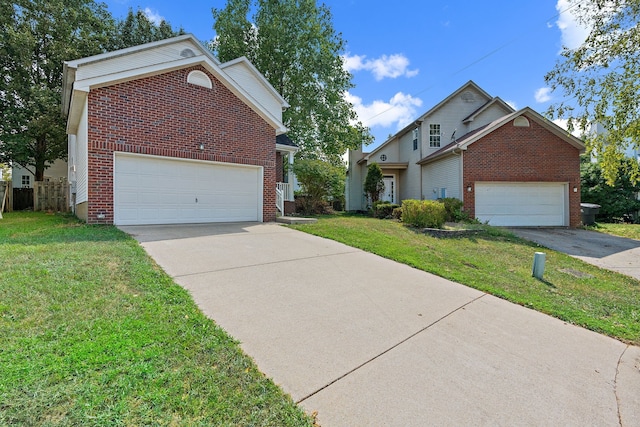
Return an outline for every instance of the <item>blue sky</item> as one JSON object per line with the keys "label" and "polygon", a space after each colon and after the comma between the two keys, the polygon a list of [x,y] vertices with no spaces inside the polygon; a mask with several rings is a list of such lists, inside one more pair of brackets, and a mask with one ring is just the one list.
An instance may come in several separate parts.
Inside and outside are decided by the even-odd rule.
{"label": "blue sky", "polygon": [[[375,147],[468,81],[473,80],[492,96],[498,96],[517,109],[528,106],[541,113],[561,94],[551,93],[545,88],[544,74],[553,68],[562,46],[577,47],[584,39],[586,32],[576,24],[566,0],[495,0],[485,1],[451,0],[430,1],[420,0],[325,0],[333,15],[334,28],[346,42],[345,65],[353,74],[355,87],[346,94],[348,100],[353,103],[361,121],[370,128],[376,140],[368,149]],[[107,0],[109,11],[116,17],[123,18],[130,7],[142,9],[153,20],[166,19],[175,28],[181,26],[202,41],[214,39],[212,7],[223,8],[227,1],[220,0],[177,2],[173,0]]]}

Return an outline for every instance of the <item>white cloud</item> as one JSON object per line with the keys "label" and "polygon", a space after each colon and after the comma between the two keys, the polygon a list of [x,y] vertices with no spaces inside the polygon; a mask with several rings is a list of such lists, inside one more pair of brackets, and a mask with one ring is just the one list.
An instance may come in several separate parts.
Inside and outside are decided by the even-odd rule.
{"label": "white cloud", "polygon": [[388,102],[381,100],[376,100],[369,104],[364,104],[362,98],[356,96],[350,93],[345,94],[345,99],[353,105],[360,121],[366,126],[370,127],[379,126],[384,128],[395,126],[395,130],[399,130],[414,120],[417,115],[416,108],[422,106],[422,100],[401,92],[397,92]]}
{"label": "white cloud", "polygon": [[158,25],[162,22],[165,18],[159,14],[159,12],[148,7],[147,6],[144,10],[145,15],[153,24]]}
{"label": "white cloud", "polygon": [[379,81],[385,78],[395,78],[403,76],[410,77],[417,75],[419,71],[416,69],[410,70],[409,67],[410,60],[401,54],[384,55],[375,59],[366,59],[366,55],[355,55],[351,56],[347,54],[344,57],[344,65],[346,70],[350,72],[354,71],[365,70],[372,72],[375,79]]}
{"label": "white cloud", "polygon": [[[566,130],[568,130],[568,120],[566,119],[556,119],[552,121],[554,122],[553,123]],[[581,131],[578,129],[574,127],[574,129],[572,133],[575,137],[581,137]]]}
{"label": "white cloud", "polygon": [[556,9],[559,14],[556,24],[561,31],[561,38],[562,46],[570,49],[574,49],[580,46],[585,40],[589,33],[589,28],[578,22],[575,16],[569,8],[571,7],[569,0],[557,0]]}
{"label": "white cloud", "polygon": [[515,110],[517,111],[518,110],[516,102],[510,100],[506,100],[505,103]]}
{"label": "white cloud", "polygon": [[534,95],[536,102],[540,103],[544,103],[550,101],[551,99],[551,89],[547,87],[542,87],[537,90]]}

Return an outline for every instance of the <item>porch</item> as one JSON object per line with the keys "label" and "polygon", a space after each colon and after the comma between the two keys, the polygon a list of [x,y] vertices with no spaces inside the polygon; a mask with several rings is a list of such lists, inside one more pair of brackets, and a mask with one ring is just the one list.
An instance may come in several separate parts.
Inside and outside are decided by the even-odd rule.
{"label": "porch", "polygon": [[294,155],[298,148],[286,135],[278,135],[276,138],[276,201],[277,215],[284,216],[295,212],[294,191],[294,178],[293,169]]}

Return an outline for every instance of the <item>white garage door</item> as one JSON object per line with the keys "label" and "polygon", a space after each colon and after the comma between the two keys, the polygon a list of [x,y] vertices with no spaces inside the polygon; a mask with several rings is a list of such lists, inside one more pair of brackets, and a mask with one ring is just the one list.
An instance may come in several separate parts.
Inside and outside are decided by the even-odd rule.
{"label": "white garage door", "polygon": [[475,215],[482,222],[488,221],[490,225],[503,226],[568,226],[568,217],[567,186],[563,183],[475,183]]}
{"label": "white garage door", "polygon": [[258,167],[220,163],[189,161],[148,156],[116,154],[114,162],[114,223],[119,225],[193,223],[248,221],[262,221],[262,169]]}

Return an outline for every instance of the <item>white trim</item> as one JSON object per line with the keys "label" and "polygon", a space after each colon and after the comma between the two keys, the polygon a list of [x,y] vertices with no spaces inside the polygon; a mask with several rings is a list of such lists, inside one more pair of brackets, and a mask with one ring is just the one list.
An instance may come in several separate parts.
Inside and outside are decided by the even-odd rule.
{"label": "white trim", "polygon": [[207,88],[208,89],[212,89],[213,85],[211,80],[207,74],[199,70],[192,70],[187,76],[187,82],[191,84]]}

